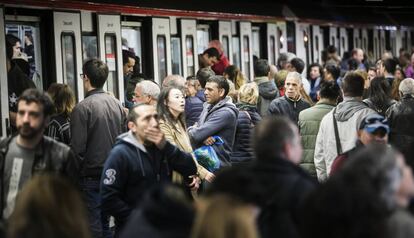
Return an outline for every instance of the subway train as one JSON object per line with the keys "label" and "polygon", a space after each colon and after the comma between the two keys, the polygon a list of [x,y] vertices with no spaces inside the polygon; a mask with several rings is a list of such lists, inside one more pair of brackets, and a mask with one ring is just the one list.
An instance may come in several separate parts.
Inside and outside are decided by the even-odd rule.
{"label": "subway train", "polygon": [[[54,82],[69,84],[74,91],[78,102],[84,98],[83,83],[81,77],[83,62],[90,58],[99,58],[107,63],[110,72],[105,88],[122,102],[124,98],[124,84],[122,68],[122,49],[130,49],[141,59],[139,63],[143,74],[161,84],[165,75],[178,74],[185,77],[196,74],[198,68],[198,55],[206,49],[210,40],[217,39],[221,41],[225,54],[233,65],[237,65],[248,79],[253,79],[253,57],[268,59],[270,64],[275,64],[280,52],[292,52],[309,64],[315,62],[322,63],[322,50],[329,45],[336,46],[340,55],[356,47],[361,48],[373,58],[378,58],[386,49],[397,55],[400,48],[411,49],[414,29],[407,26],[384,25],[334,21],[319,19],[302,18],[288,14],[277,16],[237,13],[237,9],[217,11],[208,10],[202,11],[176,8],[146,7],[139,6],[132,1],[91,1],[87,2],[58,0],[0,0],[0,33],[0,45],[5,45],[5,34],[12,34],[20,38],[23,52],[29,47],[33,51],[28,55],[31,68],[31,78],[38,88],[45,90]],[[1,132],[0,136],[6,136],[6,129],[9,123],[7,83],[6,55],[4,47],[0,47]]]}

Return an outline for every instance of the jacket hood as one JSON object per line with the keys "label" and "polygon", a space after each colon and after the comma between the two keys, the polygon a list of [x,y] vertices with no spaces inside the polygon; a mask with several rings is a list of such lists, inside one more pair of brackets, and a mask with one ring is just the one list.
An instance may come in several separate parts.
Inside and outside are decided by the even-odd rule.
{"label": "jacket hood", "polygon": [[238,114],[238,110],[234,104],[231,101],[227,96],[226,98],[225,98],[217,103],[218,104],[213,105],[206,103],[205,103],[210,109],[209,108],[209,113],[210,113],[219,109],[225,107],[230,109],[236,113],[237,116]]}
{"label": "jacket hood", "polygon": [[268,81],[270,80],[266,77],[259,77],[254,80],[258,86],[259,91],[259,95],[266,99],[271,100],[275,98],[278,94],[278,90],[276,86],[273,81]]}
{"label": "jacket hood", "polygon": [[120,143],[129,144],[142,151],[146,153],[148,152],[144,146],[145,145],[140,144],[135,137],[132,132],[133,131],[129,131],[127,132],[122,134],[118,136],[116,140],[116,144],[122,144]]}
{"label": "jacket hood", "polygon": [[336,110],[335,117],[338,121],[346,121],[352,117],[355,113],[363,109],[367,108],[366,104],[360,100],[355,98],[345,98],[343,102],[339,104],[338,105]]}

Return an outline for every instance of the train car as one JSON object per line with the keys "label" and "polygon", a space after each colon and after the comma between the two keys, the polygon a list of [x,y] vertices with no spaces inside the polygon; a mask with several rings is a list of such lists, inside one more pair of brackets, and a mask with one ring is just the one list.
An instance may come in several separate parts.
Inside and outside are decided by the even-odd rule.
{"label": "train car", "polygon": [[[131,1],[92,1],[88,2],[59,0],[0,0],[0,33],[0,45],[5,45],[5,34],[13,34],[21,40],[23,51],[32,48],[29,58],[31,69],[30,77],[38,88],[45,90],[54,82],[69,84],[76,94],[77,101],[81,101],[84,97],[83,83],[81,77],[83,61],[92,58],[99,58],[108,64],[110,73],[104,89],[110,92],[123,103],[125,86],[123,74],[122,49],[132,50],[140,59],[140,67],[143,74],[161,85],[165,75],[178,74],[185,77],[196,74],[198,67],[198,55],[208,48],[208,43],[214,39],[220,40],[225,54],[233,65],[237,65],[249,80],[254,79],[253,64],[254,58],[266,58],[270,64],[275,64],[280,53],[291,51],[304,60],[307,65],[314,62],[322,63],[322,51],[329,45],[336,46],[340,55],[356,47],[362,48],[374,58],[379,58],[386,48],[397,54],[400,48],[411,49],[413,29],[406,26],[400,26],[342,22],[334,20],[302,18],[300,14],[295,15],[287,6],[281,6],[277,14],[273,15],[239,13],[230,5],[238,2],[227,3],[220,12],[207,8],[203,11],[184,8],[182,4],[172,2],[169,7],[155,6],[142,6]],[[0,47],[0,71],[1,111],[0,136],[6,136],[9,122],[7,83],[7,72],[4,47]]]}

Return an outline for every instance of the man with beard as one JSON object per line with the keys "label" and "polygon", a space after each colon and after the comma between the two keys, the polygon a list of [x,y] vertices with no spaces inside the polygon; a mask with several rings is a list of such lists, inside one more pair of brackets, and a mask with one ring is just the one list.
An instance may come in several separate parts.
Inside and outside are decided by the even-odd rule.
{"label": "man with beard", "polygon": [[196,165],[193,160],[191,154],[183,152],[173,145],[166,141],[165,137],[159,128],[157,112],[153,106],[142,103],[136,105],[129,111],[128,120],[128,125],[129,131],[119,136],[105,163],[101,179],[101,186],[100,190],[102,205],[102,211],[106,214],[114,217],[116,226],[115,230],[117,235],[126,223],[132,211],[141,201],[146,191],[155,186],[165,182],[170,182],[172,178],[172,169],[187,177],[197,174]]}
{"label": "man with beard", "polygon": [[17,104],[16,126],[18,133],[17,135],[4,139],[0,142],[0,158],[1,184],[0,188],[1,200],[0,206],[2,215],[1,219],[7,219],[14,210],[15,202],[17,196],[22,187],[30,180],[32,176],[38,173],[49,173],[66,175],[68,178],[73,179],[77,177],[76,175],[78,167],[77,161],[74,154],[69,147],[50,138],[43,135],[45,129],[49,123],[50,116],[53,110],[53,105],[51,99],[44,93],[36,89],[27,89],[20,97]]}

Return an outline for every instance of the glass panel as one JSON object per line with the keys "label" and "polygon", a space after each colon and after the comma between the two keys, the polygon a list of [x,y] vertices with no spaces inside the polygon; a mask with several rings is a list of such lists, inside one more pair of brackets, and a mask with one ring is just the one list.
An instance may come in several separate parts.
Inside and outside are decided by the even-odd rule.
{"label": "glass panel", "polygon": [[186,36],[185,42],[186,48],[186,58],[187,74],[188,76],[193,75],[195,75],[195,70],[194,66],[195,66],[194,60],[194,56],[193,51],[194,51],[193,46],[193,37],[191,36]]}
{"label": "glass panel", "polygon": [[333,46],[335,46],[335,37],[333,36],[331,36],[331,41]]}
{"label": "glass panel", "polygon": [[77,84],[76,59],[75,42],[75,38],[73,33],[63,33],[61,36],[61,43],[62,47],[61,51],[62,55],[63,82],[70,86],[75,93],[76,91],[76,98],[77,96]]}
{"label": "glass panel", "polygon": [[208,47],[208,44],[210,40],[209,28],[208,27],[205,27],[197,29],[197,52],[198,54],[202,54]]}
{"label": "glass panel", "polygon": [[96,36],[91,36],[83,35],[82,38],[82,42],[83,48],[82,46],[83,51],[83,55],[82,56],[83,62],[85,62],[90,59],[98,58],[97,38]]}
{"label": "glass panel", "polygon": [[172,60],[172,73],[182,75],[182,68],[181,51],[180,38],[176,37],[171,37],[171,50],[172,56],[171,54]]}
{"label": "glass panel", "polygon": [[250,76],[250,56],[249,52],[250,48],[249,44],[249,40],[248,36],[243,36],[243,46],[244,62],[244,75],[249,78]]}
{"label": "glass panel", "polygon": [[240,70],[241,66],[241,57],[240,44],[239,37],[233,37],[232,39],[232,43],[233,53],[232,51],[233,57],[233,64],[237,66]]}
{"label": "glass panel", "polygon": [[119,99],[118,91],[117,84],[118,86],[117,69],[117,63],[116,55],[117,57],[116,46],[116,36],[112,34],[105,34],[105,60],[109,70],[109,73],[108,78],[106,84],[107,88],[105,89],[109,92],[113,93],[115,97]]}
{"label": "glass panel", "polygon": [[285,41],[282,30],[278,28],[277,27],[279,39],[279,49],[282,49],[284,46],[284,41]]}
{"label": "glass panel", "polygon": [[275,38],[274,36],[270,36],[269,42],[270,52],[269,59],[270,57],[270,63],[271,65],[275,65],[276,60],[275,59]]}
{"label": "glass panel", "polygon": [[228,36],[223,36],[222,39],[222,43],[224,54],[227,57],[229,57],[230,53],[229,52],[229,40]]}
{"label": "glass panel", "polygon": [[315,36],[315,47],[318,53],[319,53],[319,36]]}
{"label": "glass panel", "polygon": [[139,68],[140,72],[138,73],[142,73],[142,61],[141,32],[141,28],[139,27],[123,27],[122,30],[122,48],[125,49],[129,50],[135,53],[136,56],[140,58],[139,62],[135,62],[136,64],[138,63],[140,67]]}
{"label": "glass panel", "polygon": [[19,38],[21,47],[19,51],[15,53],[19,55],[26,59],[27,59],[28,65],[27,67],[20,67],[25,68],[24,71],[28,76],[29,79],[33,80],[37,88],[43,89],[42,74],[42,67],[40,47],[40,28],[38,23],[30,23],[10,22],[6,22],[5,28],[6,34],[11,34]]}
{"label": "glass panel", "polygon": [[258,28],[254,28],[252,32],[252,39],[253,51],[253,55],[258,56],[256,57],[261,58],[260,51],[260,29]]}
{"label": "glass panel", "polygon": [[158,35],[157,38],[157,45],[158,71],[159,81],[162,84],[163,79],[167,76],[167,69],[166,50],[166,37],[162,35]]}

